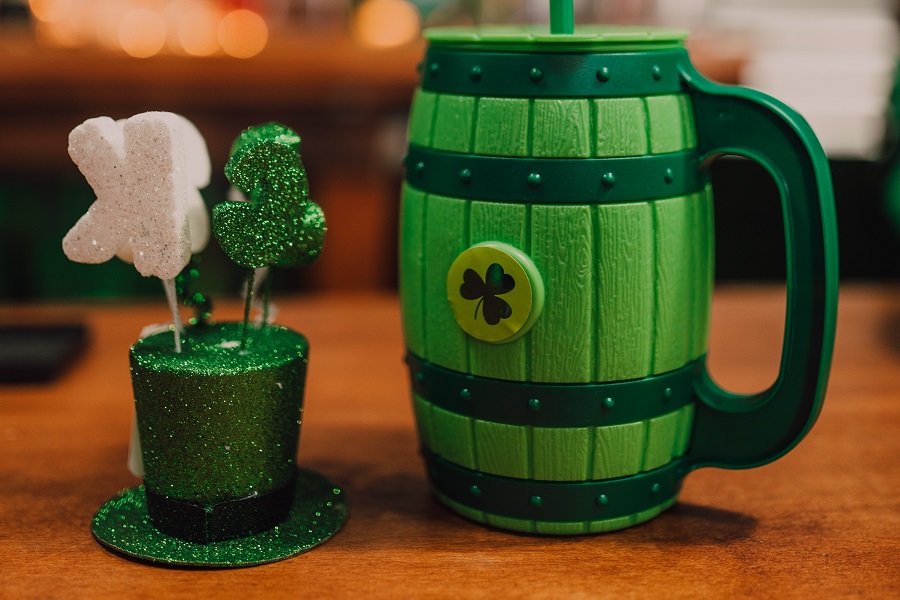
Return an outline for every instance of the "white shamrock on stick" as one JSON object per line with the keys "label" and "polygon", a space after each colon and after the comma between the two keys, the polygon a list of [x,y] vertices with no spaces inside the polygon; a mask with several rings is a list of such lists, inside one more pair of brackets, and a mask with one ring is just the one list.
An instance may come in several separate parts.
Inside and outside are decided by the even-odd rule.
{"label": "white shamrock on stick", "polygon": [[192,253],[201,251],[209,239],[209,221],[198,188],[209,184],[210,165],[205,143],[196,128],[181,116],[165,112],[146,112],[118,122],[104,116],[90,119],[74,129],[69,135],[69,154],[96,193],[97,199],[63,239],[63,249],[68,258],[77,262],[96,264],[104,262],[117,255],[124,260],[131,261],[142,275],[158,277],[163,280],[176,328],[176,350],[180,351],[180,322],[174,290],[174,279],[187,264]]}

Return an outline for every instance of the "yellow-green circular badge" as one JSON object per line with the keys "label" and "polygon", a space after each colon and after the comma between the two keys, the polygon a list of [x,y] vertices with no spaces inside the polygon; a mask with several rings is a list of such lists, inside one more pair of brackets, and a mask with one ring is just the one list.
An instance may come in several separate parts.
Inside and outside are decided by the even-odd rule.
{"label": "yellow-green circular badge", "polygon": [[447,293],[451,308],[457,322],[464,331],[475,338],[486,342],[501,343],[513,341],[526,333],[534,323],[541,311],[544,299],[543,284],[539,273],[532,260],[520,250],[508,244],[497,242],[484,242],[466,249],[452,262],[447,279]]}

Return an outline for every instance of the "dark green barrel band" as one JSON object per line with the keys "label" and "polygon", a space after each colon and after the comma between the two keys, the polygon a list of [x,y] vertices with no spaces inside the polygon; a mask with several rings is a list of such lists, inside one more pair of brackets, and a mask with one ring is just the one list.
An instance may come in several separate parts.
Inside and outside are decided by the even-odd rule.
{"label": "dark green barrel band", "polygon": [[433,487],[449,499],[472,509],[505,517],[546,522],[578,522],[607,520],[636,514],[656,507],[677,496],[686,473],[681,460],[676,460],[660,468],[631,476],[599,481],[577,482],[553,482],[519,479],[486,474],[468,469],[447,461],[423,449],[423,455]]}
{"label": "dark green barrel band", "polygon": [[439,151],[411,144],[406,158],[407,182],[413,187],[428,193],[458,198],[509,203],[542,204],[569,204],[643,202],[648,200],[684,196],[703,190],[710,180],[706,169],[701,169],[698,155],[692,151],[619,158],[528,158],[487,156]]}
{"label": "dark green barrel band", "polygon": [[245,497],[221,502],[208,506],[168,497],[145,488],[148,513],[154,526],[164,534],[196,543],[204,544],[258,534],[271,528],[286,520],[293,504],[296,479],[295,474],[287,484],[266,493],[249,495]]}
{"label": "dark green barrel band", "polygon": [[578,384],[554,384],[519,382],[472,376],[440,367],[409,353],[407,357],[414,394],[447,411],[484,421],[522,426],[563,427],[607,426],[642,421],[670,413],[692,402],[694,398],[693,385],[702,368],[703,360],[694,361],[675,371],[635,380],[604,383]]}
{"label": "dark green barrel band", "polygon": [[584,98],[629,97],[679,93],[683,91],[679,68],[679,63],[688,61],[686,51],[680,48],[662,51],[626,53],[529,53],[461,51],[436,47],[430,47],[422,67],[421,88],[429,91],[452,94],[497,97],[536,98]]}

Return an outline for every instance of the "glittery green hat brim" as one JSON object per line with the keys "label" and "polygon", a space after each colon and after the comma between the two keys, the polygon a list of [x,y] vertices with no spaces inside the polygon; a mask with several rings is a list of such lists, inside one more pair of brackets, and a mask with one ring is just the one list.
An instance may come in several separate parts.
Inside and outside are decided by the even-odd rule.
{"label": "glittery green hat brim", "polygon": [[145,560],[172,565],[215,567],[223,568],[251,566],[285,559],[305,552],[324,542],[340,529],[347,515],[347,504],[341,491],[322,475],[306,469],[298,469],[293,507],[286,520],[273,528],[255,535],[205,544],[190,542],[166,535],[155,528],[148,515],[144,485],[122,491],[102,506],[93,519],[92,532],[100,543],[121,553]]}

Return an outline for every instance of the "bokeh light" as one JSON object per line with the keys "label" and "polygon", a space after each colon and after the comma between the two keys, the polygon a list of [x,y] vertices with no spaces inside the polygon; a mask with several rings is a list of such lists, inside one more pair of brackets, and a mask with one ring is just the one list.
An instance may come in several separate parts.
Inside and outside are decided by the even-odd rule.
{"label": "bokeh light", "polygon": [[61,21],[67,17],[72,9],[74,4],[74,0],[29,0],[29,7],[34,17],[39,21],[47,23],[56,23]]}
{"label": "bokeh light", "polygon": [[355,10],[352,26],[352,34],[355,40],[362,44],[374,47],[389,47],[398,46],[411,42],[418,36],[420,29],[420,22],[418,10],[409,2],[405,0],[364,0]]}
{"label": "bokeh light", "polygon": [[166,26],[163,17],[158,13],[147,8],[135,8],[124,15],[119,25],[119,41],[124,51],[131,56],[138,58],[145,58],[156,55],[165,46],[166,37]]}
{"label": "bokeh light", "polygon": [[53,47],[66,48],[75,48],[90,43],[93,36],[94,24],[89,15],[73,0],[32,0],[30,7],[35,18],[35,28],[37,40],[41,44]]}
{"label": "bokeh light", "polygon": [[96,10],[91,11],[91,17],[95,24],[94,31],[95,29],[96,42],[103,47],[112,50],[121,50],[121,45],[119,39],[119,33],[120,25],[125,15],[135,8],[135,4],[128,2],[121,1],[110,4],[104,5],[102,10]]}
{"label": "bokeh light", "polygon": [[218,36],[221,14],[211,2],[202,0],[184,0],[179,2],[176,17],[175,31],[178,44],[183,51],[194,56],[209,56],[219,51],[220,47]]}
{"label": "bokeh light", "polygon": [[249,58],[260,53],[266,45],[268,37],[268,29],[264,19],[258,13],[245,9],[238,9],[228,13],[223,17],[219,27],[218,38],[222,48],[228,55],[237,58]]}

